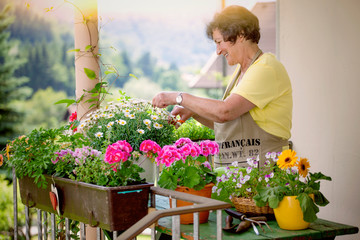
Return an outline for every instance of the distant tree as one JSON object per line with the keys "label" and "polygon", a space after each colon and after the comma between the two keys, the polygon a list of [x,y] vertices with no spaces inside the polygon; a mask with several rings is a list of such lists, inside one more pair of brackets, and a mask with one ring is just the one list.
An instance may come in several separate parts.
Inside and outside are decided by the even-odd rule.
{"label": "distant tree", "polygon": [[131,60],[129,57],[128,53],[126,51],[122,51],[121,55],[122,59],[122,61],[125,66],[128,70],[129,73],[132,73],[133,69],[132,71],[133,68]]}
{"label": "distant tree", "polygon": [[10,33],[6,29],[14,22],[14,18],[11,14],[11,5],[6,5],[0,12],[0,147],[3,148],[8,140],[21,133],[16,130],[16,124],[21,124],[23,115],[22,112],[17,109],[12,105],[14,101],[26,97],[30,92],[28,88],[21,87],[27,80],[27,78],[21,77],[14,77],[15,70],[24,63],[24,60],[19,58],[15,42],[9,40]]}
{"label": "distant tree", "polygon": [[46,89],[40,89],[36,92],[34,94],[31,99],[23,103],[18,106],[21,110],[22,107],[25,114],[25,119],[26,125],[22,126],[25,133],[32,131],[33,129],[42,127],[46,129],[51,128],[56,128],[63,124],[65,114],[67,110],[62,104],[54,105],[54,103],[62,99],[68,98],[65,92],[61,91],[55,91],[50,86]]}
{"label": "distant tree", "polygon": [[145,52],[140,58],[137,63],[137,67],[139,67],[142,71],[144,75],[150,78],[152,78],[154,73],[154,71],[156,64],[155,60],[152,59],[150,52]]}

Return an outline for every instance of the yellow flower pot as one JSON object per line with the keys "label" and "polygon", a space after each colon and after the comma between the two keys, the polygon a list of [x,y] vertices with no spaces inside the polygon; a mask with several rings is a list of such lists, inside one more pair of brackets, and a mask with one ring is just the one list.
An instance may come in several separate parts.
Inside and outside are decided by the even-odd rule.
{"label": "yellow flower pot", "polygon": [[[280,228],[287,230],[300,230],[305,229],[309,227],[310,223],[303,220],[303,214],[300,205],[299,201],[295,198],[298,196],[285,196],[281,202],[280,202],[278,207],[274,209],[274,212],[276,220]],[[313,199],[313,196],[309,196],[312,197]]]}

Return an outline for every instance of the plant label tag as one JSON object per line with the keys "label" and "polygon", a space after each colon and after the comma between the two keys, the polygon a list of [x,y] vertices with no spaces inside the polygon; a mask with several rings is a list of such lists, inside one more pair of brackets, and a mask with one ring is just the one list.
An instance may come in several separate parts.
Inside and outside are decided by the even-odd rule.
{"label": "plant label tag", "polygon": [[51,192],[49,192],[49,194],[51,202],[53,208],[58,214],[59,215],[60,215],[59,202],[59,198],[57,188],[56,189],[55,184],[51,184]]}

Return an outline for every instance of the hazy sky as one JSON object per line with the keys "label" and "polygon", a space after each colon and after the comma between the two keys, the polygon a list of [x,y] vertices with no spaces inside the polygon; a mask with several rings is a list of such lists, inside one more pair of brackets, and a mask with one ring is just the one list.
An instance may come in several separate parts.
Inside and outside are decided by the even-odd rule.
{"label": "hazy sky", "polygon": [[[193,19],[209,19],[213,16],[215,12],[221,10],[221,0],[97,0],[98,8],[98,15],[104,18],[117,18],[118,16],[141,15],[148,17],[159,18],[179,18],[179,20],[184,18]],[[72,7],[69,3],[64,3],[64,0],[15,0],[16,2],[20,2],[25,5],[28,5],[32,8],[43,11],[44,14],[58,16],[66,20],[71,21],[73,17],[73,12]],[[237,5],[241,5],[250,9],[259,1],[275,1],[273,0],[226,0],[226,6],[235,4]],[[46,12],[45,9],[49,8],[53,6],[56,11]],[[76,5],[80,4],[78,0],[68,0]],[[87,4],[90,0],[80,0]]]}

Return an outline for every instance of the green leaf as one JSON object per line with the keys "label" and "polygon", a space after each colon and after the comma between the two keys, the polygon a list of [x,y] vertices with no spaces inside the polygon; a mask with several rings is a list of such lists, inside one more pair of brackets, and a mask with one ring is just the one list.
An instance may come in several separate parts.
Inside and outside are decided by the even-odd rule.
{"label": "green leaf", "polygon": [[327,206],[325,205],[329,204],[328,198],[327,200],[326,197],[319,191],[315,191],[314,194],[315,203],[320,206]]}
{"label": "green leaf", "polygon": [[79,52],[81,50],[79,49],[70,49],[72,50],[68,50],[68,52]]}
{"label": "green leaf", "polygon": [[68,107],[73,104],[77,102],[76,101],[72,99],[65,99],[61,100],[53,104],[63,104],[63,103],[67,104],[67,108]]}
{"label": "green leaf", "polygon": [[177,176],[170,174],[167,170],[163,170],[160,175],[158,183],[160,187],[172,190],[175,190],[177,186]]}
{"label": "green leaf", "polygon": [[137,81],[139,79],[133,74],[129,74],[130,77],[134,77]]}
{"label": "green leaf", "polygon": [[88,103],[92,102],[97,101],[99,100],[96,98],[92,98],[85,101],[86,102],[90,102]]}
{"label": "green leaf", "polygon": [[183,176],[182,175],[183,179],[184,186],[191,188],[195,188],[193,187],[200,183],[200,179],[201,180],[197,170],[196,167],[192,166],[185,168],[185,172]]}
{"label": "green leaf", "polygon": [[315,204],[311,197],[308,194],[304,193],[300,193],[297,197],[296,199],[298,199],[303,213],[303,217],[304,221],[309,222],[314,222],[317,218],[316,214],[319,212],[319,208]]}
{"label": "green leaf", "polygon": [[85,47],[85,51],[86,51],[90,50],[93,46],[92,45],[88,45]]}
{"label": "green leaf", "polygon": [[94,71],[90,69],[86,68],[84,68],[84,71],[88,78],[94,80],[92,79],[96,79],[96,75]]}

